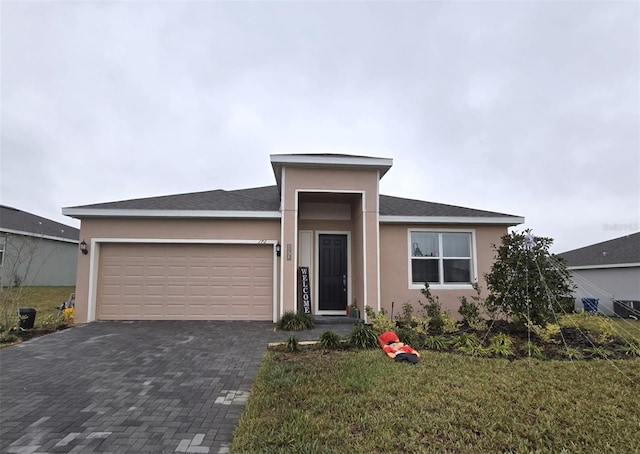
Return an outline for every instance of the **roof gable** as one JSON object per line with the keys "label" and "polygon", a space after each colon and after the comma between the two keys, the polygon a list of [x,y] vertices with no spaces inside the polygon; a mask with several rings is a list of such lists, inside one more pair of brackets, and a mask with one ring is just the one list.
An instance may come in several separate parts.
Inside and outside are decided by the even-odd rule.
{"label": "roof gable", "polygon": [[0,231],[24,235],[43,236],[55,239],[73,240],[77,241],[79,238],[79,230],[73,227],[8,206],[0,205]]}
{"label": "roof gable", "polygon": [[576,249],[559,254],[559,256],[566,260],[567,266],[572,267],[588,266],[591,267],[640,263],[640,232],[629,235]]}

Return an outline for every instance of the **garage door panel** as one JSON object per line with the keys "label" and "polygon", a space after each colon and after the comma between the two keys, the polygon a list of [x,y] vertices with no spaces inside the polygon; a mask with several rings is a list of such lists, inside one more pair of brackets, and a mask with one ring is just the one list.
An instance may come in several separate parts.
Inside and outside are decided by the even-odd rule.
{"label": "garage door panel", "polygon": [[96,319],[191,319],[214,320],[271,320],[273,299],[273,267],[272,248],[268,246],[247,245],[159,244],[110,244],[102,244],[98,282]]}

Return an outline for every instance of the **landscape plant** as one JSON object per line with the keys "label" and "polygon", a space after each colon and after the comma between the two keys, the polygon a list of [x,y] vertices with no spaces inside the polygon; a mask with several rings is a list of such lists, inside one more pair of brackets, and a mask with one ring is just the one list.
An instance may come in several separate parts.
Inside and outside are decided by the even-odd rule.
{"label": "landscape plant", "polygon": [[342,346],[341,339],[340,335],[333,331],[329,330],[322,333],[319,339],[319,343],[324,349],[331,350],[336,350]]}
{"label": "landscape plant", "polygon": [[499,246],[493,245],[497,255],[489,273],[485,275],[489,293],[486,299],[487,308],[493,312],[501,312],[512,319],[543,326],[552,321],[561,306],[560,302],[570,298],[574,287],[564,261],[561,257],[552,254],[548,251],[554,240],[543,237],[533,237],[529,229],[522,232],[512,232],[504,235]]}
{"label": "landscape plant", "polygon": [[378,335],[375,330],[371,327],[365,324],[358,324],[354,326],[349,337],[349,345],[355,348],[361,349],[365,349],[374,348],[378,347]]}
{"label": "landscape plant", "polygon": [[314,328],[315,322],[312,316],[301,311],[294,312],[292,311],[286,311],[276,325],[277,329],[285,331],[299,331]]}

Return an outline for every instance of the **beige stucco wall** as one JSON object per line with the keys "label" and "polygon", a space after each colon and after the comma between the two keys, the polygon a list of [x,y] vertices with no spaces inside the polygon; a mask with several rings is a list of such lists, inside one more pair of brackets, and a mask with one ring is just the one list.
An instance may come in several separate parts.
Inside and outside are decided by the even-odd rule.
{"label": "beige stucco wall", "polygon": [[[299,230],[330,230],[351,232],[351,302],[354,297],[362,309],[365,296],[369,304],[377,304],[378,298],[377,245],[378,174],[376,170],[357,170],[286,167],[283,172],[283,190],[284,201],[283,224],[283,245],[292,244],[295,250],[295,239]],[[298,219],[297,191],[304,192],[320,192],[325,191],[335,193],[358,194],[357,201],[352,203],[352,216],[350,221],[315,221]],[[297,251],[294,251],[293,260],[282,262],[282,274],[283,304],[284,310],[291,310],[295,307],[296,287]],[[363,258],[366,254],[366,280]]]}
{"label": "beige stucco wall", "polygon": [[[390,315],[391,309],[391,303],[395,301],[394,315],[400,313],[402,305],[408,302],[412,303],[416,310],[420,308],[418,301],[426,301],[419,290],[409,288],[409,266],[408,233],[410,229],[455,229],[466,230],[475,232],[476,263],[478,280],[483,290],[483,295],[486,296],[486,284],[484,280],[484,274],[489,272],[495,256],[495,252],[490,245],[494,244],[499,245],[501,241],[501,236],[507,233],[507,226],[472,226],[468,227],[457,225],[414,225],[380,224],[380,253],[381,263],[380,267],[381,281],[381,305]],[[453,316],[459,317],[457,311],[459,306],[458,297],[476,295],[472,289],[432,289],[432,293],[438,296],[444,310],[448,310]]]}
{"label": "beige stucco wall", "polygon": [[[86,218],[81,221],[80,239],[91,245],[92,239],[101,238],[134,239],[171,239],[182,240],[186,239],[217,240],[256,240],[279,241],[280,235],[280,220],[222,220],[200,219],[146,219]],[[78,265],[76,283],[76,313],[75,320],[79,323],[87,322],[90,278],[90,267],[91,259],[93,252],[90,247],[89,255],[78,254]]]}

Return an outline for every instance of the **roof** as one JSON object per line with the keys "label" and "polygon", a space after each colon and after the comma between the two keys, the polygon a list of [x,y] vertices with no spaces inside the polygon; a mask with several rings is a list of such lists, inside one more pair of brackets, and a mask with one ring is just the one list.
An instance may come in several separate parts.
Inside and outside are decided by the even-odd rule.
{"label": "roof", "polygon": [[[277,185],[228,191],[219,190],[127,200],[64,208],[62,213],[74,217],[101,216],[163,216],[219,217],[280,217],[280,195]],[[524,221],[522,218],[512,215],[431,202],[381,195],[379,212],[382,222],[417,222],[424,221],[425,217],[436,218],[442,222],[455,222],[454,219],[467,218],[472,219],[476,222],[482,222],[515,225]],[[216,216],[217,212],[225,215]]]}
{"label": "roof", "polygon": [[634,264],[640,265],[640,232],[636,232],[622,237],[591,245],[559,254],[559,256],[565,259],[569,268],[584,267],[591,267],[595,268]]}
{"label": "roof", "polygon": [[62,240],[69,240],[77,242],[79,238],[79,229],[8,206],[0,205],[0,231],[22,235],[41,236],[51,239]]}

